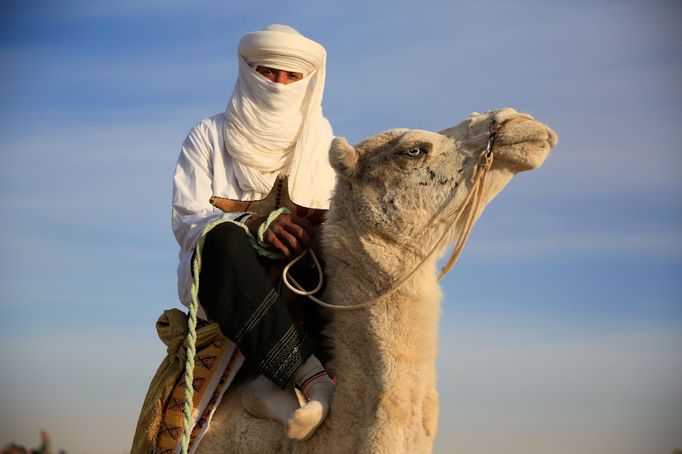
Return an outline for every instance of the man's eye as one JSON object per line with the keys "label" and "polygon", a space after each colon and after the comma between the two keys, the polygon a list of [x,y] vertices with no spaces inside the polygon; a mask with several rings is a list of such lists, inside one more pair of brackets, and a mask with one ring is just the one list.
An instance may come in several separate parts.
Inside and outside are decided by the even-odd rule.
{"label": "man's eye", "polygon": [[413,158],[418,157],[424,153],[424,151],[422,148],[416,147],[405,152],[406,155]]}
{"label": "man's eye", "polygon": [[291,79],[297,79],[299,78],[297,73],[294,73],[290,72],[289,74],[288,72],[288,77]]}

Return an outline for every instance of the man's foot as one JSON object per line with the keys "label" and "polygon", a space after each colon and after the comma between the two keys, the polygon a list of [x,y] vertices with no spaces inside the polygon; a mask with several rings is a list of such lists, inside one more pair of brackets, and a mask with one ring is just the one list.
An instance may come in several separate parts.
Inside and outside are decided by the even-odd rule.
{"label": "man's foot", "polygon": [[331,398],[334,390],[334,384],[324,368],[315,356],[311,356],[295,373],[293,381],[303,392],[308,400],[306,404],[296,410],[285,426],[285,433],[290,439],[303,440],[309,438],[324,420],[329,412]]}
{"label": "man's foot", "polygon": [[244,389],[241,396],[241,402],[245,409],[252,415],[258,418],[267,419],[279,422],[286,427],[296,411],[300,406],[293,389],[281,389],[263,376],[260,375]]}

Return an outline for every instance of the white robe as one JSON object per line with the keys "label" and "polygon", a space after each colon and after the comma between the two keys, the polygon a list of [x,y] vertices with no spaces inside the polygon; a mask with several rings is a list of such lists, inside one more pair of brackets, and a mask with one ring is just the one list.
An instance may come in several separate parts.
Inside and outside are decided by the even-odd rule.
{"label": "white robe", "polygon": [[[180,246],[178,273],[178,292],[180,300],[187,307],[191,302],[191,285],[192,279],[191,268],[193,251],[203,229],[208,223],[220,219],[233,220],[242,213],[225,213],[210,204],[209,200],[212,195],[241,200],[256,200],[264,198],[267,194],[251,193],[250,197],[240,188],[233,170],[232,157],[226,152],[223,135],[225,113],[220,113],[204,120],[195,126],[189,133],[182,146],[173,181],[172,222],[174,234]],[[201,318],[208,318],[200,306],[198,314]],[[326,155],[327,150],[318,151]]]}

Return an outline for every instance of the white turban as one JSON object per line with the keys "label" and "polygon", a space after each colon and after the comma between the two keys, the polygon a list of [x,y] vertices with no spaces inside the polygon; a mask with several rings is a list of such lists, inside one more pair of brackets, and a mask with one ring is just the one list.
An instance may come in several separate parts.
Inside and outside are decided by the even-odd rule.
{"label": "white turban", "polygon": [[[272,25],[261,31],[244,35],[239,44],[239,76],[227,107],[224,133],[226,149],[235,162],[234,170],[239,184],[248,199],[259,199],[270,191],[278,174],[289,174],[289,189],[292,200],[297,204],[314,208],[327,208],[334,183],[334,173],[328,161],[328,151],[333,135],[331,126],[322,113],[321,105],[325,79],[326,51],[321,45],[301,35],[293,28],[281,25]],[[276,84],[253,70],[257,65],[303,73],[304,79],[288,84]]]}

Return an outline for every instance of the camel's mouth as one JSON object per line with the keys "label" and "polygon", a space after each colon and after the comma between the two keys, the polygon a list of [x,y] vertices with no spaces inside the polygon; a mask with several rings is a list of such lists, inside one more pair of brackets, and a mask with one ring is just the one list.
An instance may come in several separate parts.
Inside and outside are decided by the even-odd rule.
{"label": "camel's mouth", "polygon": [[518,112],[510,107],[480,114],[474,112],[469,119],[450,128],[440,131],[441,134],[463,141],[464,147],[473,150],[484,150],[490,135],[490,127],[496,123],[501,126],[497,133],[493,150],[495,157],[494,167],[500,168],[503,166],[514,172],[534,169],[540,167],[548,155],[550,149],[557,144],[557,136],[552,130],[529,115]]}
{"label": "camel's mouth", "polygon": [[493,150],[497,163],[510,165],[516,171],[522,171],[535,169],[541,166],[549,154],[550,149],[556,145],[558,139],[556,134],[547,126],[531,118],[517,118],[504,124],[498,132]]}

